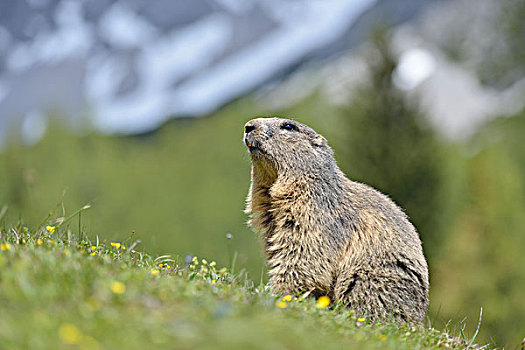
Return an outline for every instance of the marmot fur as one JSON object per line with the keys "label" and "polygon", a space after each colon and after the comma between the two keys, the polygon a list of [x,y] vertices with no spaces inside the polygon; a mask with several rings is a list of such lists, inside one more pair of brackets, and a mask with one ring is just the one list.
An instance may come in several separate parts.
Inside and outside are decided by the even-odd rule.
{"label": "marmot fur", "polygon": [[419,322],[424,320],[428,302],[428,269],[418,234],[402,210],[387,197],[369,186],[349,180],[338,167],[325,138],[310,128],[293,120],[277,118],[257,118],[245,124],[244,142],[249,149],[252,163],[251,181],[246,210],[250,217],[249,225],[255,230],[261,232],[269,271],[269,282],[273,293],[280,295],[310,292],[314,296],[326,295],[341,301],[361,315]]}

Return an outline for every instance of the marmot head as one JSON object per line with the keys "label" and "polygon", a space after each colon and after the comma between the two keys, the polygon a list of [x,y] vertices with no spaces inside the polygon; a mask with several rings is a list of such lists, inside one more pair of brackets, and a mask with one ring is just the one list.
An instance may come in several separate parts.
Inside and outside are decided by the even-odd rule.
{"label": "marmot head", "polygon": [[278,174],[282,172],[298,172],[314,176],[327,167],[333,167],[335,163],[332,150],[328,145],[326,139],[309,127],[290,119],[274,118],[257,118],[245,123],[244,141],[250,152],[253,165],[260,165],[267,170]]}

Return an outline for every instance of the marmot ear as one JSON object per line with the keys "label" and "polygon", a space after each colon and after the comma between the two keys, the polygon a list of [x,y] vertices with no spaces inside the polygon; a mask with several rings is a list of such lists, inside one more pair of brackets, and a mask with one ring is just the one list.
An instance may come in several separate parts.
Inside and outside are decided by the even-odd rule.
{"label": "marmot ear", "polygon": [[317,135],[313,138],[312,143],[312,145],[315,147],[319,147],[324,146],[327,144],[327,140],[321,135]]}

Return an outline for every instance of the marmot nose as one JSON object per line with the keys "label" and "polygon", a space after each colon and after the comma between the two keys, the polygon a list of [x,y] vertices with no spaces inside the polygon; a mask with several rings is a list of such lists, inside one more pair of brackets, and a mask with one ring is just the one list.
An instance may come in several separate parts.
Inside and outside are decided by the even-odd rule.
{"label": "marmot nose", "polygon": [[254,125],[246,124],[245,127],[245,133],[247,134],[254,130],[255,130],[256,127]]}

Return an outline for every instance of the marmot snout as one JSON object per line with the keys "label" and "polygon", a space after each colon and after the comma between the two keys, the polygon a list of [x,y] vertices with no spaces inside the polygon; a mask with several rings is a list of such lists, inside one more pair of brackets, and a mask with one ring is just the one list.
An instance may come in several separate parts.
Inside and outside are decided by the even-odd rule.
{"label": "marmot snout", "polygon": [[[270,123],[264,118],[260,118],[249,121],[245,126],[245,143],[253,157],[262,158],[273,163],[275,167],[294,169],[306,167],[311,168],[314,164],[303,164],[306,160],[316,163],[320,162],[324,164],[328,160],[333,161],[333,153],[324,137],[318,134],[312,129],[306,126],[291,120],[283,120],[279,125]],[[314,154],[319,156],[312,157]]]}
{"label": "marmot snout", "polygon": [[244,141],[250,152],[252,163],[252,178],[246,210],[251,216],[249,223],[254,230],[261,232],[270,276],[269,282],[275,294],[281,294],[309,292],[315,295],[327,295],[340,300],[358,312],[373,317],[391,317],[409,321],[423,321],[428,303],[428,272],[419,237],[415,229],[401,209],[386,196],[366,185],[348,180],[338,167],[326,139],[307,126],[292,120],[277,118],[260,118],[249,121],[245,126]]}

